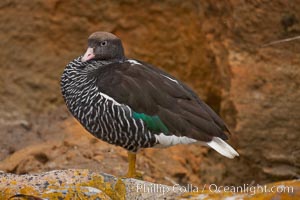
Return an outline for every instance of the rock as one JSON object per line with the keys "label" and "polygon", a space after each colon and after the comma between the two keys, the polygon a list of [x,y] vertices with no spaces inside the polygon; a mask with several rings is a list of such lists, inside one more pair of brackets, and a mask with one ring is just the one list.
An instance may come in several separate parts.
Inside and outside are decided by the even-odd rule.
{"label": "rock", "polygon": [[300,197],[300,180],[275,183],[264,186],[247,186],[249,190],[234,190],[237,188],[228,186],[228,188],[216,189],[216,185],[205,190],[205,186],[201,187],[204,189],[197,189],[187,186],[182,186],[176,185],[170,186],[143,181],[135,179],[117,178],[108,174],[91,172],[92,171],[81,169],[71,169],[67,170],[58,170],[35,174],[18,175],[0,172],[0,200],[15,199],[12,197],[25,197],[28,199],[40,200],[63,199],[90,199],[117,200],[134,199],[138,200],[151,199],[162,199],[166,200],[173,199],[195,199],[199,200],[210,199],[260,199],[283,198],[286,200]]}
{"label": "rock", "polygon": [[132,179],[119,179],[108,174],[99,174],[86,170],[68,169],[70,170],[59,170],[29,175],[30,174],[23,175],[19,175],[3,173],[0,174],[0,199],[2,200],[8,199],[13,196],[19,197],[26,196],[34,198],[47,199],[100,199],[107,200],[114,199],[112,200],[139,199],[169,199],[179,195],[181,191],[175,190],[169,186],[158,184],[155,187],[155,184],[143,181]]}

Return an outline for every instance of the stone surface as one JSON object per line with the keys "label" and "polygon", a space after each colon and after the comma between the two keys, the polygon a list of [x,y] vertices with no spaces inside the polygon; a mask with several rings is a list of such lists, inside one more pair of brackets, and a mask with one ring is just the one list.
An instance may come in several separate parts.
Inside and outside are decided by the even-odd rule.
{"label": "stone surface", "polygon": [[[28,197],[37,198],[37,200],[60,199],[99,199],[108,200],[112,199],[114,200],[137,199],[173,199],[183,193],[178,190],[166,185],[156,185],[160,187],[155,187],[153,183],[143,181],[134,179],[125,179],[117,178],[108,174],[99,174],[86,170],[68,169],[70,170],[59,170],[29,175],[20,175],[0,173],[0,200],[5,200],[11,197]],[[148,190],[143,188],[150,188]],[[162,188],[160,190],[155,188]]]}
{"label": "stone surface", "polygon": [[70,169],[68,170],[57,170],[36,174],[18,175],[0,172],[0,200],[14,199],[18,197],[27,197],[27,199],[40,200],[65,199],[65,200],[74,199],[90,199],[117,200],[134,199],[138,200],[151,199],[162,199],[166,200],[177,199],[192,199],[196,200],[215,199],[264,199],[283,199],[287,200],[297,199],[300,195],[300,180],[288,181],[275,183],[263,186],[248,186],[248,190],[240,190],[233,188],[215,190],[210,187],[206,190],[205,186],[198,190],[191,188],[177,185],[171,186],[153,183],[135,179],[117,178],[108,174],[96,173],[88,170]]}
{"label": "stone surface", "polygon": [[80,1],[40,0],[27,1],[3,0],[0,4],[0,72],[0,161],[0,169],[19,174],[69,168],[88,168],[118,175],[124,174],[126,170],[126,151],[88,137],[86,132],[73,121],[64,107],[59,88],[59,79],[65,65],[72,59],[83,53],[86,47],[86,39],[90,33],[100,30],[113,32],[122,38],[128,56],[146,61],[160,67],[189,84],[210,105],[226,120],[232,132],[230,143],[238,150],[241,156],[233,161],[222,157],[212,150],[208,150],[195,145],[174,147],[164,150],[146,150],[141,152],[138,161],[139,168],[143,171],[146,180],[165,184],[176,183],[184,184],[193,183],[201,184],[210,183],[222,184],[265,183],[280,180],[299,178],[300,132],[300,73],[299,40],[262,47],[266,43],[300,35],[300,1],[267,1],[261,0],[244,2],[235,0],[219,1],[177,1],[169,0],[161,2],[131,0],[127,1],[92,1],[85,3]]}

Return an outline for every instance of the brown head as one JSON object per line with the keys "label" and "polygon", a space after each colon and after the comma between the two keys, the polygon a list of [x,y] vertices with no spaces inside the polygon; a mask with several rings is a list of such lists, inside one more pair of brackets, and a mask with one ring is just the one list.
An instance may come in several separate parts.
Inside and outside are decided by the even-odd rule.
{"label": "brown head", "polygon": [[88,39],[88,48],[81,60],[84,62],[90,60],[120,60],[124,59],[124,51],[121,40],[116,36],[110,33],[106,32],[96,32],[92,34],[91,34]]}

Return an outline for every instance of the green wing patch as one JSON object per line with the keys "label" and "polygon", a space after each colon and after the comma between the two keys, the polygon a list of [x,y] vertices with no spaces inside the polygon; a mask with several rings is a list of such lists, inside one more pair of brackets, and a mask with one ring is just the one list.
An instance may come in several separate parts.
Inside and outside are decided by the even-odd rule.
{"label": "green wing patch", "polygon": [[133,118],[136,119],[142,119],[145,123],[148,129],[155,132],[162,132],[166,134],[170,133],[169,132],[168,128],[165,125],[157,115],[153,116],[145,115],[147,114],[141,113],[133,112]]}

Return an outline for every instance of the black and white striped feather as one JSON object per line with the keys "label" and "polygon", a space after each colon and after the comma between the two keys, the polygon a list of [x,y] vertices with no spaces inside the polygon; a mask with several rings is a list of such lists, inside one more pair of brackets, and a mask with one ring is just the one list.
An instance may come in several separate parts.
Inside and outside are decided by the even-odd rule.
{"label": "black and white striped feather", "polygon": [[81,62],[80,57],[79,57],[68,64],[61,78],[61,87],[63,96],[69,110],[76,119],[93,135],[109,143],[123,147],[134,152],[140,148],[153,147],[157,142],[155,136],[146,128],[142,120],[137,120],[131,117],[132,115],[132,111],[127,105],[118,103],[110,97],[100,91],[97,85],[98,77],[94,74],[96,70],[107,65],[107,62],[92,61],[86,62]]}

